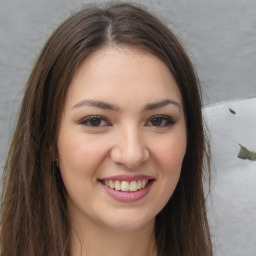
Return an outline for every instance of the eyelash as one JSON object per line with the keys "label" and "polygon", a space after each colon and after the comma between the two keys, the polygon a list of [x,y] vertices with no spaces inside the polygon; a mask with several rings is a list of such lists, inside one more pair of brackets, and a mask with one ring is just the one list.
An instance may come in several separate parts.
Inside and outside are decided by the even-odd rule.
{"label": "eyelash", "polygon": [[[108,126],[112,126],[111,124],[105,117],[101,116],[96,116],[96,115],[94,116],[89,116],[81,120],[79,123],[85,126],[95,129],[97,129]],[[171,117],[164,115],[154,115],[148,119],[145,126],[150,126],[158,128],[161,128],[169,126],[176,124],[175,123]],[[157,121],[161,121],[161,123],[160,125],[153,125],[152,122],[153,120]],[[102,125],[102,121],[106,123]],[[97,122],[93,124],[92,122]],[[161,124],[163,123],[164,121],[164,124]],[[152,124],[149,124],[150,123]]]}
{"label": "eyelash", "polygon": [[151,117],[150,117],[146,123],[147,123],[151,122],[151,123],[152,124],[152,122],[155,119],[155,120],[159,119],[163,122],[164,120],[164,124],[160,125],[148,125],[145,126],[150,126],[158,128],[161,128],[173,125],[175,124],[174,120],[170,117],[165,115],[156,115]]}
{"label": "eyelash", "polygon": [[[104,117],[102,116],[89,116],[85,118],[80,121],[79,124],[81,124],[88,127],[96,129],[99,128],[109,126],[111,126],[110,122]],[[100,121],[100,124],[98,125],[94,125],[91,123],[89,123],[94,121]],[[101,123],[103,120],[106,124],[105,125],[101,125]]]}

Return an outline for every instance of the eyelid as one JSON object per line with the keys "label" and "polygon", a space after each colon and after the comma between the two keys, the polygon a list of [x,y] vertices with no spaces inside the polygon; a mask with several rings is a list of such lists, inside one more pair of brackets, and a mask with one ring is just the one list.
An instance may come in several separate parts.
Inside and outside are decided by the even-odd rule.
{"label": "eyelid", "polygon": [[[156,114],[158,115],[154,115],[149,118],[146,122],[146,126],[151,126],[155,128],[161,128],[171,126],[175,124],[176,122],[171,116],[160,114]],[[152,125],[148,125],[149,122],[153,120],[151,119],[155,119],[153,118],[160,118],[168,120],[169,123],[165,125],[157,126]]]}
{"label": "eyelid", "polygon": [[[100,115],[89,115],[89,116],[82,118],[78,123],[85,126],[90,127],[88,128],[98,129],[103,128],[101,127],[111,126],[111,124],[109,120],[105,117]],[[106,122],[107,124],[108,125],[104,125],[94,126],[86,124],[88,122],[93,119],[95,118],[96,119],[101,119],[101,120]]]}

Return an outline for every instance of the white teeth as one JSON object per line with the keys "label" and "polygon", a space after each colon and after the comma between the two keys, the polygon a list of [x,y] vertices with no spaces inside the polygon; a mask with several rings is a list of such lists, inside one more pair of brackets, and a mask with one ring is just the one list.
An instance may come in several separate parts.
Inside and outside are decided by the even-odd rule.
{"label": "white teeth", "polygon": [[[114,188],[115,188],[114,182],[111,180],[109,182],[109,187],[113,189]],[[106,186],[108,185],[106,184],[105,184]]]}
{"label": "white teeth", "polygon": [[137,182],[136,181],[132,181],[130,184],[129,189],[131,191],[137,191],[138,187],[137,186]]}
{"label": "white teeth", "polygon": [[119,191],[121,188],[120,187],[120,183],[117,179],[114,184],[115,188],[114,186],[115,190]]}
{"label": "white teeth", "polygon": [[121,184],[121,191],[129,191],[129,182],[127,181],[122,181]]}
{"label": "white teeth", "polygon": [[103,184],[110,188],[114,189],[118,191],[129,192],[134,192],[141,189],[145,188],[149,181],[144,179],[144,180],[133,181],[129,182],[128,181],[124,181],[114,180],[116,181],[110,180],[105,180],[104,179]]}
{"label": "white teeth", "polygon": [[141,180],[138,180],[137,183],[137,189],[141,189],[142,188],[142,184]]}

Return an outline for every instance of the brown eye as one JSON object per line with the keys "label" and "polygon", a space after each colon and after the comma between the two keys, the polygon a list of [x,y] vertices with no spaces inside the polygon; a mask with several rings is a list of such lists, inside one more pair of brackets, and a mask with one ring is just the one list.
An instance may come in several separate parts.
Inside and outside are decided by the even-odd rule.
{"label": "brown eye", "polygon": [[100,118],[93,118],[89,120],[90,127],[91,126],[97,127],[101,125],[102,121]]}
{"label": "brown eye", "polygon": [[88,127],[95,128],[99,128],[107,126],[110,126],[110,124],[104,117],[98,116],[91,116],[87,117],[82,120],[81,120],[80,124],[81,124]]}
{"label": "brown eye", "polygon": [[159,127],[163,127],[171,125],[175,124],[174,123],[174,122],[170,117],[166,116],[165,116],[159,115],[161,116],[155,116],[150,119],[147,124],[148,126]]}
{"label": "brown eye", "polygon": [[159,117],[155,117],[157,118],[153,118],[151,121],[151,124],[154,126],[161,126],[163,122],[163,118]]}

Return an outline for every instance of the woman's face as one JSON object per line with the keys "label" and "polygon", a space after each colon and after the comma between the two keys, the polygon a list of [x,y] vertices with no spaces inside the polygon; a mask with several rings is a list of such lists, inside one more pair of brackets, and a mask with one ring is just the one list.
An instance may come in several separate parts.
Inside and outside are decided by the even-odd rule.
{"label": "woman's face", "polygon": [[162,209],[172,195],[179,179],[183,159],[186,149],[186,128],[181,95],[176,83],[172,75],[165,64],[155,56],[132,48],[125,47],[117,48],[107,47],[96,51],[85,60],[75,74],[68,91],[58,136],[58,149],[60,170],[67,193],[67,202],[71,221],[74,225],[89,224],[95,224],[118,230],[133,230],[153,225],[155,217]]}

